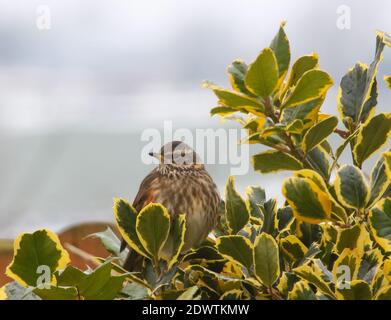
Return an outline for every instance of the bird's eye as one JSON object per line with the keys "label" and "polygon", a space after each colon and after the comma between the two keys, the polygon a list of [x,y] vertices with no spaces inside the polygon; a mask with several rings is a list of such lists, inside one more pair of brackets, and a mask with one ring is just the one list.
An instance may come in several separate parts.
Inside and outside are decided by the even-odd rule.
{"label": "bird's eye", "polygon": [[185,151],[182,151],[181,153],[181,157],[185,157],[186,154]]}

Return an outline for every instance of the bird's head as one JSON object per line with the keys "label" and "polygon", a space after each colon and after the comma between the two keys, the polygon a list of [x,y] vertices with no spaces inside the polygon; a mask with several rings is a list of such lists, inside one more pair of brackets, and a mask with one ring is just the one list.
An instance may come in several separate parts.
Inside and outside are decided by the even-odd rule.
{"label": "bird's head", "polygon": [[161,165],[171,165],[183,167],[192,167],[203,166],[201,159],[195,151],[189,146],[185,143],[181,141],[172,141],[163,145],[158,152],[150,152],[149,155],[159,159]]}

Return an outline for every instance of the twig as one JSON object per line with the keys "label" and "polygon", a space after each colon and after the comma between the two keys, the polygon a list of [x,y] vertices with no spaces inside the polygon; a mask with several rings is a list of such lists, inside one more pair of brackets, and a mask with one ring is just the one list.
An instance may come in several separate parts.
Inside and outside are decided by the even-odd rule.
{"label": "twig", "polygon": [[85,261],[93,263],[95,266],[99,266],[100,264],[99,260],[98,260],[92,255],[76,247],[69,243],[65,243],[64,245],[69,251],[85,260]]}

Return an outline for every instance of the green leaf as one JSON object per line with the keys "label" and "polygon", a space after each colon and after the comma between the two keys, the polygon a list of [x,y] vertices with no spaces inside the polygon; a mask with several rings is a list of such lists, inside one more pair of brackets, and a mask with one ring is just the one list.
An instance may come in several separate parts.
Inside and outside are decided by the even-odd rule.
{"label": "green leaf", "polygon": [[261,231],[269,234],[274,235],[277,229],[276,218],[277,204],[277,200],[275,199],[269,199],[269,200],[265,202],[263,206],[261,206],[262,213],[264,218],[263,223],[261,230]]}
{"label": "green leaf", "polygon": [[177,300],[199,300],[200,298],[200,294],[196,294],[199,292],[199,288],[197,286],[193,286],[189,288],[178,297]]}
{"label": "green leaf", "polygon": [[244,80],[248,69],[248,66],[242,60],[238,59],[233,61],[231,65],[228,66],[227,71],[232,88],[236,91],[239,92],[243,93],[247,95],[253,95],[248,90],[245,85],[245,84]]}
{"label": "green leaf", "polygon": [[377,203],[370,211],[369,218],[369,222],[372,233],[377,243],[387,252],[391,252],[391,198],[386,198]]}
{"label": "green leaf", "polygon": [[312,284],[316,287],[324,294],[333,299],[335,298],[335,296],[328,283],[324,280],[323,279],[323,275],[321,270],[316,264],[312,263],[311,267],[308,263],[293,269],[293,270],[296,275]]}
{"label": "green leaf", "polygon": [[291,122],[291,123],[286,126],[286,131],[290,133],[296,134],[300,134],[302,133],[304,129],[304,125],[303,121],[299,119],[295,119],[295,120]]}
{"label": "green leaf", "polygon": [[381,42],[385,45],[389,47],[391,47],[391,37],[390,35],[386,33],[381,31],[377,31],[377,37],[380,37]]}
{"label": "green leaf", "polygon": [[225,189],[225,213],[228,225],[231,231],[231,233],[235,234],[239,231],[248,223],[249,219],[249,213],[245,202],[237,191],[235,190],[234,179],[231,175],[227,181]]}
{"label": "green leaf", "polygon": [[[380,249],[376,248],[368,250],[369,246],[367,246],[366,250],[363,255],[357,276],[357,279],[362,279],[369,283],[374,281],[376,274],[379,269],[377,266],[382,264],[384,257]],[[376,294],[377,289],[372,285],[372,295]],[[367,239],[369,239],[370,235],[367,231],[366,234]]]}
{"label": "green leaf", "polygon": [[318,186],[311,180],[307,178],[291,177],[284,180],[282,192],[292,209],[294,215],[298,220],[314,224],[330,220],[332,205],[329,195]]}
{"label": "green leaf", "polygon": [[289,292],[288,297],[289,300],[317,300],[316,296],[310,287],[307,281],[302,280],[295,283],[292,290]]}
{"label": "green leaf", "polygon": [[73,300],[77,299],[78,295],[77,289],[74,287],[64,287],[50,286],[50,288],[36,288],[32,291],[43,300]]}
{"label": "green leaf", "polygon": [[253,253],[254,269],[255,275],[260,282],[266,286],[270,287],[276,282],[280,275],[279,254],[277,243],[271,235],[265,233],[261,233],[256,239],[254,245]]}
{"label": "green leaf", "polygon": [[344,165],[338,170],[336,178],[334,184],[336,194],[338,199],[345,207],[350,208],[357,209],[361,209],[365,207],[369,199],[369,188],[362,172],[357,167],[350,165]]}
{"label": "green leaf", "polygon": [[364,90],[363,107],[361,108],[361,112],[359,116],[359,120],[363,120],[367,119],[370,112],[372,102],[368,103],[366,102],[372,100],[375,95],[377,96],[377,88],[374,88],[375,86],[377,87],[376,80],[376,76],[378,69],[379,64],[383,57],[383,50],[385,45],[384,38],[385,40],[384,34],[377,34],[376,39],[376,47],[374,60],[373,60],[368,69],[367,76],[366,85]]}
{"label": "green leaf", "polygon": [[386,174],[388,178],[388,180],[391,180],[391,151],[389,151],[384,153],[383,154],[384,161],[386,172]]}
{"label": "green leaf", "polygon": [[121,242],[120,240],[110,227],[107,227],[107,229],[103,231],[95,233],[90,235],[90,237],[94,237],[99,238],[105,248],[111,253],[116,256],[125,258],[124,254],[128,254],[124,251],[120,251]]}
{"label": "green leaf", "polygon": [[170,234],[169,238],[172,239],[173,249],[173,254],[168,264],[168,269],[171,269],[174,264],[178,261],[178,258],[180,254],[185,243],[186,223],[186,214],[182,214],[174,217],[172,223],[171,222]]}
{"label": "green leaf", "polygon": [[337,149],[335,155],[335,163],[336,163],[340,156],[341,156],[347,145],[349,145],[357,135],[358,133],[358,129],[355,131],[347,137],[344,141]]}
{"label": "green leaf", "polygon": [[60,286],[66,287],[73,286],[79,286],[82,281],[88,276],[84,272],[77,268],[72,266],[68,266],[67,268],[60,273],[57,277],[57,285]]}
{"label": "green leaf", "polygon": [[255,171],[259,171],[262,173],[266,173],[275,172],[283,170],[297,170],[302,169],[302,165],[300,161],[288,154],[280,151],[271,150],[264,152],[260,153],[253,156],[253,166]]}
{"label": "green leaf", "polygon": [[318,58],[317,54],[313,53],[312,54],[303,56],[297,59],[293,65],[290,74],[288,82],[287,87],[291,87],[296,85],[298,81],[302,76],[305,72],[310,71],[308,70],[316,69],[318,65]]}
{"label": "green leaf", "polygon": [[380,289],[375,298],[375,300],[391,300],[391,284]]}
{"label": "green leaf", "polygon": [[319,145],[318,146],[309,151],[306,155],[306,160],[310,163],[311,167],[323,177],[323,179],[327,180],[329,179],[330,167],[329,157],[327,153],[324,148]]}
{"label": "green leaf", "polygon": [[294,285],[297,281],[297,279],[296,275],[291,272],[287,272],[283,271],[278,283],[277,288],[284,296],[288,296],[288,294],[292,289]]}
{"label": "green leaf", "polygon": [[304,170],[295,171],[294,176],[301,178],[307,178],[311,180],[324,192],[328,195],[332,203],[331,215],[331,219],[337,221],[345,222],[346,224],[347,219],[347,215],[343,207],[340,206],[334,199],[333,195],[329,192],[328,188],[321,175],[317,172],[313,170],[307,169],[302,169]]}
{"label": "green leaf", "polygon": [[220,300],[243,300],[243,291],[238,289],[234,289],[227,291],[222,295],[221,294]]}
{"label": "green leaf", "polygon": [[368,76],[368,66],[358,62],[342,79],[340,85],[338,97],[337,99],[339,112],[342,119],[347,117],[351,118],[354,123],[364,122],[370,112],[377,104],[377,85],[375,81],[372,84],[370,94],[366,101],[364,101],[367,93],[365,91],[367,86]]}
{"label": "green leaf", "polygon": [[264,188],[253,186],[246,187],[247,203],[248,210],[251,216],[261,220],[262,220],[263,222],[264,218],[262,211],[261,206],[263,206],[266,200],[266,196]]}
{"label": "green leaf", "polygon": [[355,280],[350,283],[350,288],[339,289],[337,288],[336,290],[336,294],[339,300],[371,300],[372,298],[371,288],[370,288],[369,284],[362,280]]}
{"label": "green leaf", "polygon": [[333,133],[338,124],[338,119],[332,116],[319,122],[313,126],[308,130],[304,136],[302,145],[304,152],[308,152],[321,143],[332,133]]}
{"label": "green leaf", "polygon": [[352,250],[355,248],[359,248],[363,250],[364,250],[364,245],[363,240],[364,233],[363,226],[357,224],[353,226],[345,229],[338,229],[338,233],[335,247],[335,251],[339,254],[342,253],[343,250],[347,248]]}
{"label": "green leaf", "polygon": [[114,215],[116,219],[116,223],[121,235],[128,245],[137,252],[145,257],[149,257],[149,254],[145,250],[139,239],[137,234],[136,227],[137,212],[126,200],[122,199],[114,199],[114,205],[113,207]]}
{"label": "green leaf", "polygon": [[258,101],[250,97],[240,93],[224,89],[214,86],[210,86],[219,100],[218,101],[219,105],[229,107],[236,110],[236,111],[240,111],[246,113],[250,112],[254,114],[263,115],[264,111],[264,106]]}
{"label": "green leaf", "polygon": [[50,270],[51,281],[53,284],[54,276],[53,277],[54,272],[64,268],[70,261],[69,255],[62,246],[57,235],[51,231],[46,229],[42,229],[31,234],[29,233],[22,233],[14,240],[14,256],[12,261],[6,270],[6,275],[15,280],[20,284],[24,286],[37,286],[37,280],[41,275],[38,268],[46,265]]}
{"label": "green leaf", "polygon": [[242,236],[238,235],[231,235],[229,236],[224,236],[217,238],[216,242],[216,246],[219,252],[225,257],[229,260],[234,262],[239,263],[245,267],[250,270],[253,261],[252,256],[252,245],[250,241],[246,238]]}
{"label": "green leaf", "polygon": [[280,244],[283,252],[288,258],[291,262],[300,261],[305,255],[308,250],[308,248],[303,244],[301,240],[294,235],[288,235],[288,236],[282,239],[281,240]]}
{"label": "green leaf", "polygon": [[239,110],[230,107],[222,106],[218,106],[213,108],[212,108],[210,112],[211,116],[218,115],[222,116],[226,116],[236,112]]}
{"label": "green leaf", "polygon": [[96,269],[93,273],[89,274],[85,281],[81,284],[79,289],[83,297],[87,300],[110,300],[114,299],[122,288],[126,275],[116,276],[111,276],[111,267],[109,263],[107,267],[105,264]]}
{"label": "green leaf", "polygon": [[288,230],[290,226],[293,221],[293,212],[291,208],[292,207],[287,206],[285,207],[279,208],[277,211],[276,220],[277,218],[277,226],[279,231],[282,232],[285,230]]}
{"label": "green leaf", "polygon": [[245,83],[247,88],[253,93],[264,98],[269,97],[275,89],[277,85],[279,77],[278,68],[276,57],[272,49],[266,47],[251,65],[249,67],[245,79]]}
{"label": "green leaf", "polygon": [[387,85],[391,90],[391,76],[384,76],[384,79],[387,84]]}
{"label": "green leaf", "polygon": [[270,47],[273,51],[277,60],[279,75],[279,79],[282,79],[285,75],[289,67],[290,59],[290,48],[289,41],[285,32],[284,28],[285,22],[281,23],[281,24],[278,32],[272,41]]}
{"label": "green leaf", "polygon": [[186,261],[200,261],[203,259],[209,260],[211,261],[222,260],[224,259],[217,251],[214,247],[206,246],[201,246],[201,247],[194,249],[185,255],[183,260]]}
{"label": "green leaf", "polygon": [[368,118],[372,117],[373,113],[375,112],[375,108],[377,104],[378,91],[377,82],[376,78],[374,78],[372,86],[366,101],[365,101],[363,106],[361,110],[361,114],[359,115],[359,119],[363,124]]}
{"label": "green leaf", "polygon": [[391,153],[386,151],[379,159],[376,163],[371,173],[370,180],[370,186],[371,194],[369,204],[376,202],[385,192],[390,183],[391,178],[391,174],[387,175],[386,165],[385,160],[386,159],[391,162]]}
{"label": "green leaf", "polygon": [[170,228],[170,217],[168,212],[166,208],[160,204],[156,203],[150,203],[141,210],[137,217],[136,224],[136,230],[138,237],[144,248],[153,258],[155,262],[159,260],[160,256],[160,252],[162,248],[168,237]]}
{"label": "green leaf", "polygon": [[318,119],[318,113],[321,106],[323,104],[324,98],[318,98],[299,105],[283,109],[282,113],[281,122],[284,123],[291,123],[296,120],[301,120],[303,123],[303,129],[306,129],[310,127],[315,124]]}
{"label": "green leaf", "polygon": [[376,151],[380,148],[386,143],[391,132],[391,113],[380,113],[372,118],[363,125],[358,133],[356,145],[354,147],[353,152],[355,160],[358,166],[361,167],[362,163],[372,155]]}
{"label": "green leaf", "polygon": [[123,283],[127,275],[115,276],[111,275],[112,268],[111,261],[107,259],[107,261],[88,274],[74,267],[69,267],[60,274],[57,279],[59,286],[66,286],[77,287],[80,296],[87,300],[111,300],[115,298],[123,287]]}
{"label": "green leaf", "polygon": [[[332,274],[337,287],[341,287],[343,283],[344,284],[349,284],[352,280],[356,280],[358,275],[359,268],[361,264],[362,260],[362,251],[356,248],[352,250],[348,248],[345,248],[336,260],[333,265]],[[346,275],[350,276],[347,278],[341,275],[345,273],[345,271],[341,270],[341,266],[345,268],[348,267],[349,271],[350,272]]]}
{"label": "green leaf", "polygon": [[333,82],[330,76],[326,72],[319,70],[309,70],[302,75],[297,84],[293,89],[292,93],[283,101],[281,108],[293,107],[307,102],[317,98],[323,97],[329,88],[332,86]]}
{"label": "green leaf", "polygon": [[144,300],[148,298],[149,294],[148,290],[144,286],[134,282],[130,283],[127,283],[124,287],[121,292],[121,294],[125,295],[127,299],[132,300]]}

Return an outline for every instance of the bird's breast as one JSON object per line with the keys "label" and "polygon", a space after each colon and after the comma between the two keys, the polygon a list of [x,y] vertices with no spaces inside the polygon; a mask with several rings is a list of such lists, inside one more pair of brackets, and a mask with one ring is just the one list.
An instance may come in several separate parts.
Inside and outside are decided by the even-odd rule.
{"label": "bird's breast", "polygon": [[205,239],[209,233],[215,226],[217,219],[218,210],[220,202],[220,197],[216,186],[210,176],[205,171],[205,175],[201,174],[197,175],[186,175],[167,178],[163,177],[160,181],[160,190],[157,201],[166,207],[171,216],[182,214],[186,214],[186,225],[187,229],[185,239],[185,246],[184,251],[188,250],[192,247],[199,245]]}

